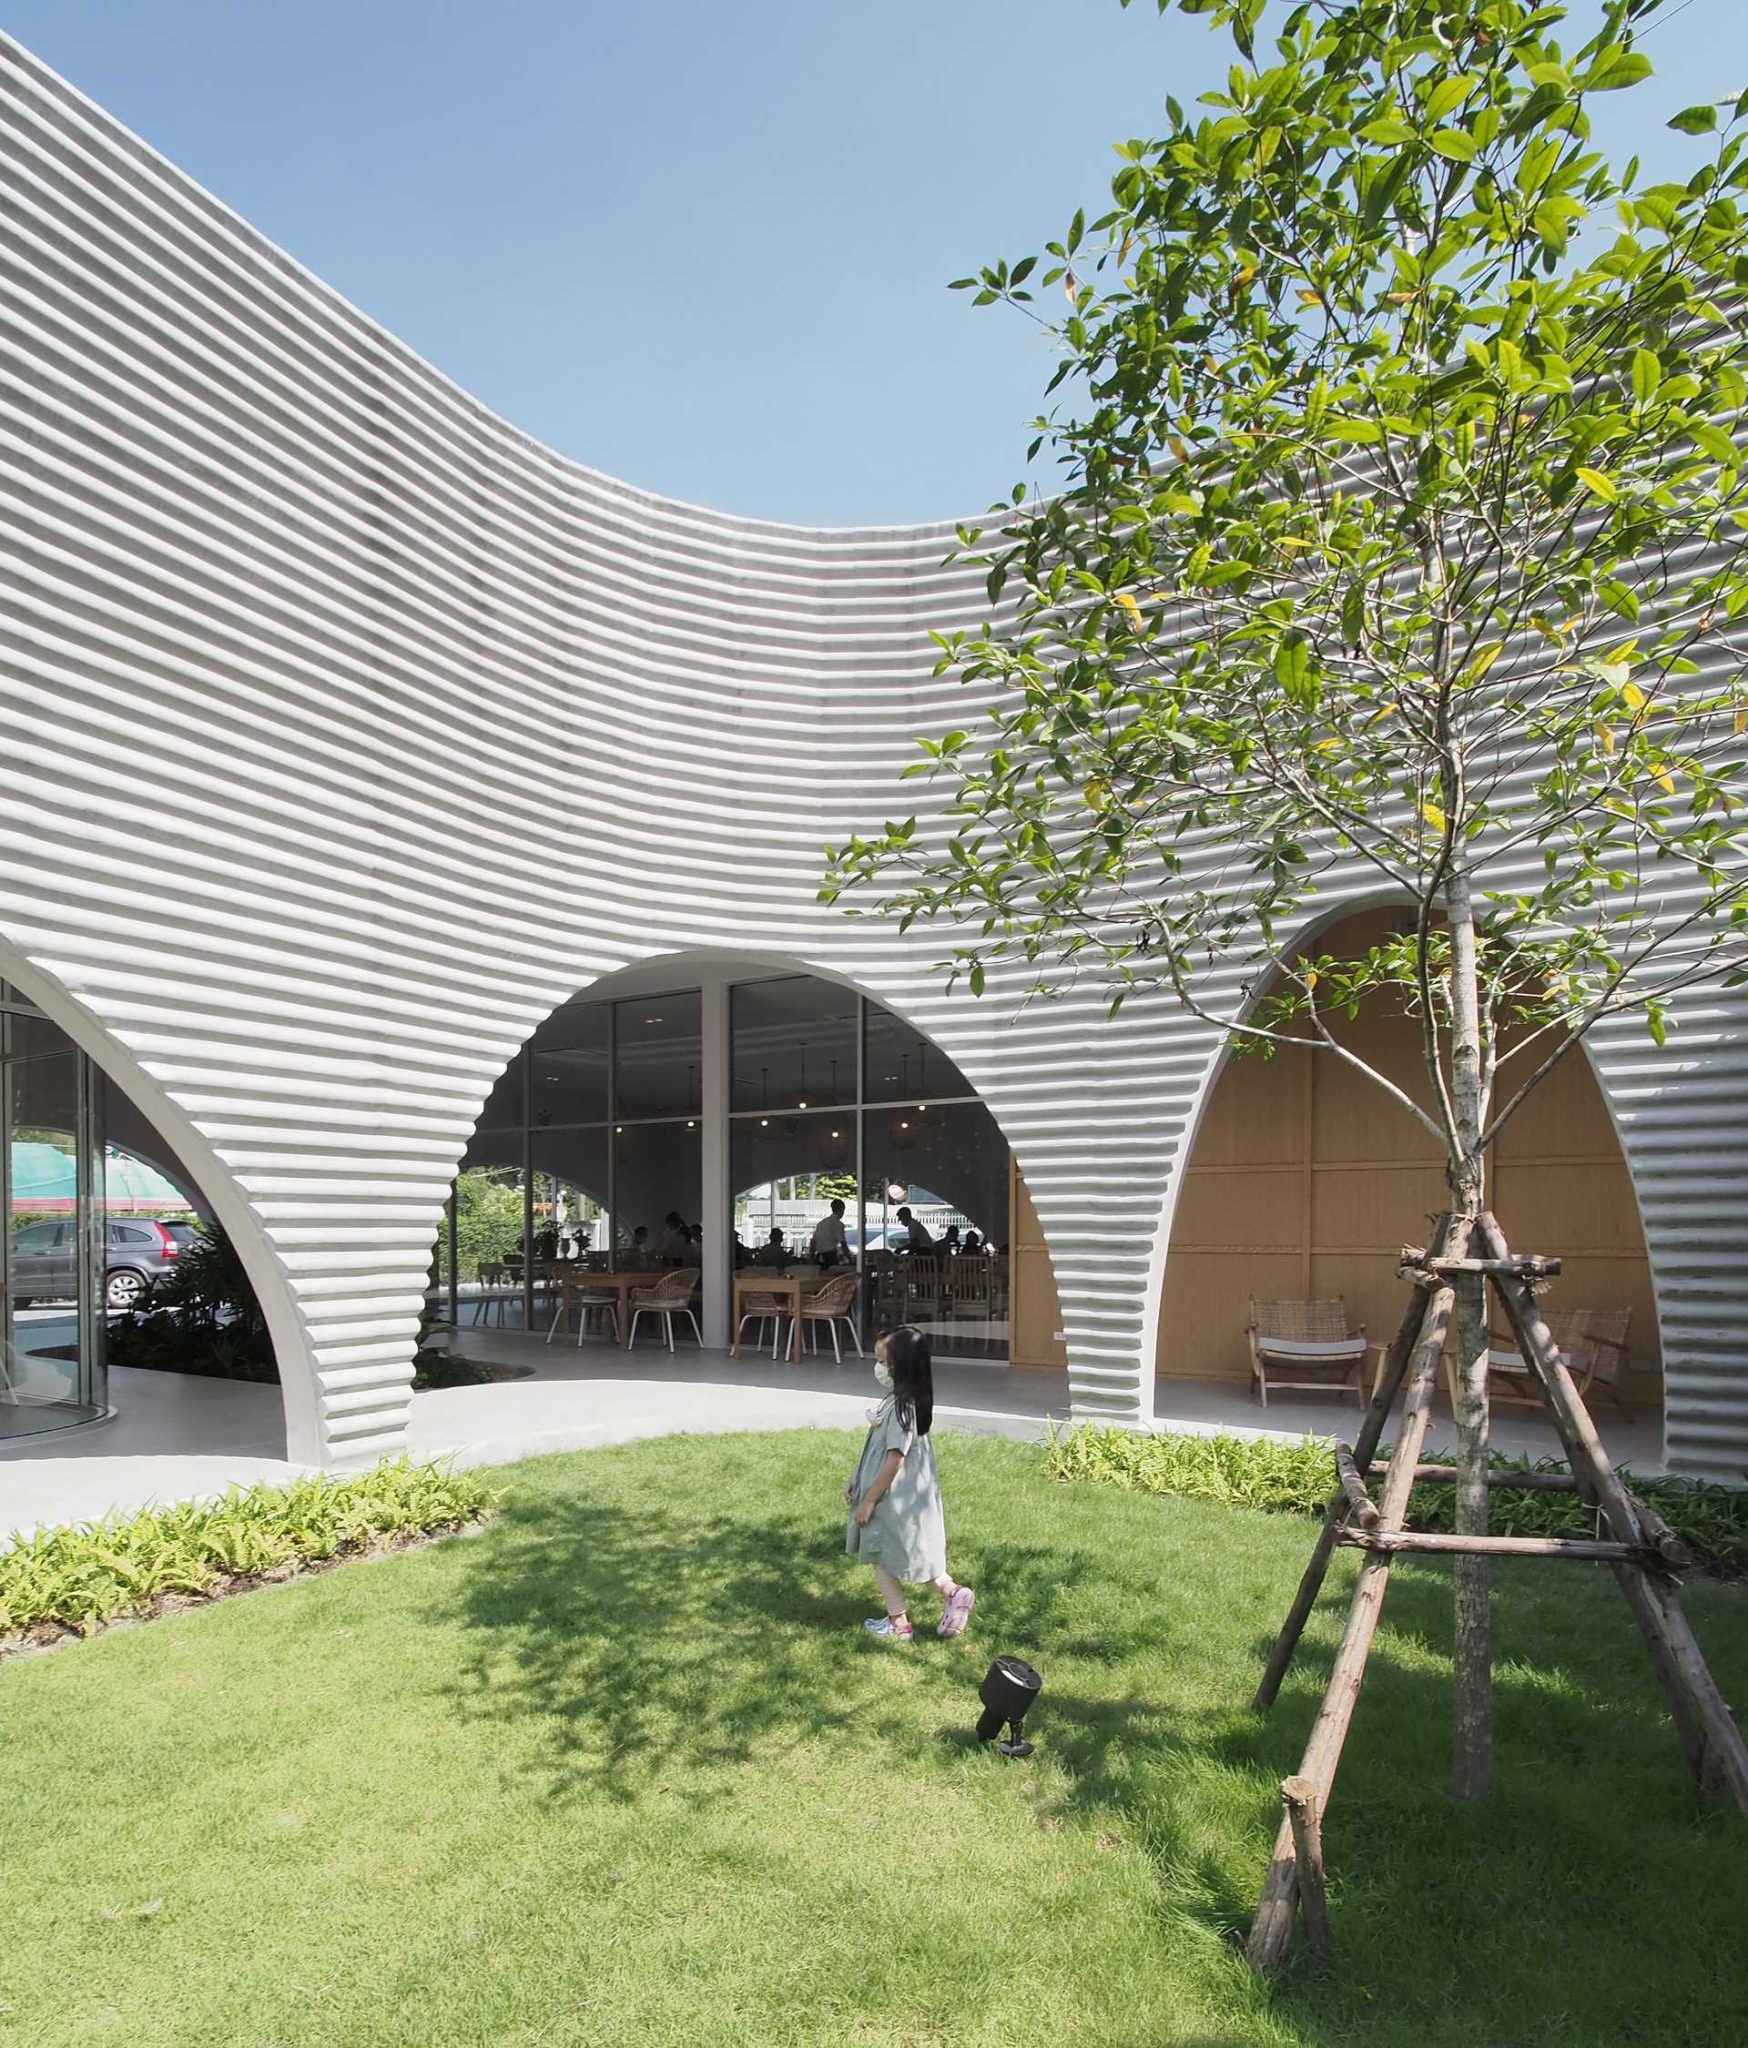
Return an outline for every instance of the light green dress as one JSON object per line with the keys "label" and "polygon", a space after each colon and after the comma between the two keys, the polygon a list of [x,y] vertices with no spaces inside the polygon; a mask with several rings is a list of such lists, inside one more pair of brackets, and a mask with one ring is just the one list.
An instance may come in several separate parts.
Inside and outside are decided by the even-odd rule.
{"label": "light green dress", "polygon": [[932,1440],[899,1422],[893,1396],[887,1395],[868,1431],[855,1473],[854,1494],[858,1501],[880,1474],[889,1451],[899,1452],[905,1460],[891,1487],[876,1506],[865,1528],[856,1523],[853,1504],[847,1527],[846,1553],[870,1563],[881,1562],[898,1580],[909,1583],[929,1582],[946,1572],[944,1514]]}

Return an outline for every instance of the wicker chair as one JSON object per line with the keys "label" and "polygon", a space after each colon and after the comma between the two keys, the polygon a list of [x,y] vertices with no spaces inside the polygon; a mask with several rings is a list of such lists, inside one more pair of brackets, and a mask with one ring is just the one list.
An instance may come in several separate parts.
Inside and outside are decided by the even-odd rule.
{"label": "wicker chair", "polygon": [[1248,1333],[1254,1391],[1266,1409],[1271,1388],[1277,1391],[1311,1391],[1353,1395],[1362,1406],[1365,1398],[1360,1372],[1370,1349],[1363,1326],[1350,1329],[1344,1300],[1340,1299],[1251,1301]]}
{"label": "wicker chair", "polygon": [[702,1338],[696,1315],[691,1305],[700,1270],[697,1266],[674,1270],[650,1288],[634,1288],[630,1293],[631,1321],[629,1344],[635,1345],[638,1321],[646,1313],[661,1317],[668,1350],[675,1351],[673,1325],[675,1316],[683,1316],[691,1323],[696,1341],[702,1349]]}
{"label": "wicker chair", "polygon": [[841,1363],[843,1354],[838,1327],[840,1322],[847,1326],[858,1355],[865,1355],[855,1311],[858,1277],[853,1271],[835,1277],[824,1284],[809,1298],[804,1298],[801,1310],[801,1322],[813,1348],[817,1349],[817,1333],[811,1326],[824,1322],[830,1331],[835,1359]]}
{"label": "wicker chair", "polygon": [[592,1316],[605,1313],[611,1320],[615,1341],[620,1337],[620,1297],[617,1289],[604,1285],[585,1271],[564,1271],[558,1276],[559,1301],[545,1340],[549,1345],[562,1320],[574,1313],[577,1319],[577,1343],[580,1348]]}
{"label": "wicker chair", "polygon": [[[1545,1321],[1575,1380],[1580,1397],[1587,1399],[1593,1386],[1606,1387],[1627,1422],[1634,1417],[1624,1389],[1630,1362],[1629,1338],[1632,1309],[1571,1308],[1544,1312]],[[1543,1397],[1513,1339],[1494,1333],[1487,1360],[1490,1398],[1503,1404],[1542,1407]]]}
{"label": "wicker chair", "polygon": [[[783,1320],[789,1313],[790,1304],[786,1296],[749,1289],[740,1294],[741,1313],[736,1336],[737,1346],[750,1321],[761,1326],[768,1320],[771,1326],[771,1356],[777,1358]],[[763,1340],[762,1328],[758,1341],[762,1348]]]}

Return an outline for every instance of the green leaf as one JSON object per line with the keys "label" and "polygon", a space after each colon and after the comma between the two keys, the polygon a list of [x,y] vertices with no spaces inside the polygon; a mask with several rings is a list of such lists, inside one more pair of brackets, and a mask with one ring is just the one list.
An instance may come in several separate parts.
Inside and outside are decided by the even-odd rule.
{"label": "green leaf", "polygon": [[1640,405],[1647,404],[1654,397],[1661,381],[1661,365],[1654,351],[1641,347],[1634,351],[1631,368],[1631,384],[1635,399]]}
{"label": "green leaf", "polygon": [[1714,130],[1717,124],[1717,115],[1715,106],[1703,103],[1685,108],[1665,124],[1672,130],[1695,135]]}
{"label": "green leaf", "polygon": [[1296,631],[1288,631],[1277,644],[1273,659],[1273,673],[1276,681],[1287,695],[1297,701],[1302,700],[1310,693],[1312,667],[1310,646],[1306,634]]}
{"label": "green leaf", "polygon": [[1649,59],[1637,51],[1628,50],[1619,45],[1611,45],[1602,52],[1580,83],[1583,91],[1609,91],[1629,87],[1651,75],[1653,67]]}
{"label": "green leaf", "polygon": [[1595,496],[1606,502],[1613,503],[1619,498],[1618,486],[1604,473],[1592,467],[1578,466],[1575,474]]}
{"label": "green leaf", "polygon": [[1473,162],[1477,154],[1477,147],[1472,137],[1461,131],[1447,128],[1435,131],[1427,137],[1428,145],[1440,156],[1451,161],[1464,164]]}
{"label": "green leaf", "polygon": [[1415,131],[1404,122],[1392,116],[1383,116],[1365,124],[1358,132],[1362,140],[1385,146],[1397,146],[1414,140]]}
{"label": "green leaf", "polygon": [[1476,81],[1469,76],[1457,75],[1440,82],[1427,97],[1423,109],[1424,118],[1429,122],[1439,122],[1466,98],[1475,87]]}

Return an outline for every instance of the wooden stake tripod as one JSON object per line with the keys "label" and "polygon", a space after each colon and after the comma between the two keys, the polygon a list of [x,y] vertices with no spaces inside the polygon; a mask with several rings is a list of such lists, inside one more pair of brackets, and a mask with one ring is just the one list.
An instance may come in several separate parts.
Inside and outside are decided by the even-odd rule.
{"label": "wooden stake tripod", "polygon": [[[1532,1294],[1531,1280],[1558,1273],[1558,1261],[1513,1258],[1493,1216],[1440,1220],[1432,1254],[1405,1250],[1402,1265],[1415,1290],[1354,1445],[1335,1448],[1336,1484],[1314,1552],[1267,1663],[1252,1705],[1264,1712],[1273,1704],[1337,1546],[1359,1547],[1365,1556],[1341,1641],[1298,1773],[1282,1784],[1284,1813],[1246,1950],[1258,1970],[1279,1964],[1291,1943],[1297,1905],[1304,1905],[1308,1935],[1317,1946],[1326,1939],[1320,1829],[1395,1556],[1426,1553],[1575,1558],[1608,1562],[1634,1615],[1667,1698],[1688,1763],[1708,1797],[1727,1786],[1748,1817],[1748,1750],[1674,1595],[1673,1575],[1692,1561],[1684,1543],[1617,1477]],[[1415,1478],[1452,1479],[1456,1471],[1419,1462],[1454,1303],[1453,1275],[1479,1271],[1490,1281],[1561,1440],[1571,1475],[1490,1474],[1488,1485],[1572,1491],[1598,1510],[1608,1535],[1598,1540],[1419,1534],[1403,1527]],[[1383,1429],[1405,1380],[1407,1389],[1398,1437],[1375,1502],[1367,1485]]]}

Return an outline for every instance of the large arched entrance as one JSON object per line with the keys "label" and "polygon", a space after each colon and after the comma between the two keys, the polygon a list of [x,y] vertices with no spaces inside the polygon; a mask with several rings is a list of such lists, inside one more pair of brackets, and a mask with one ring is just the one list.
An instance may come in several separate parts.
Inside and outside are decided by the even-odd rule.
{"label": "large arched entrance", "polygon": [[1042,1240],[1001,1129],[964,1074],[921,1030],[846,982],[736,955],[699,954],[650,963],[605,979],[551,1013],[510,1063],[484,1106],[460,1168],[433,1272],[433,1306],[464,1332],[479,1326],[538,1332],[550,1323],[564,1264],[700,1271],[698,1306],[708,1344],[725,1347],[735,1334],[734,1277],[752,1272],[818,1270],[822,1257],[858,1275],[862,1328],[907,1318],[928,1326],[942,1358],[1059,1365],[1058,1309]]}
{"label": "large arched entrance", "polygon": [[[1247,1054],[1228,1061],[1212,1088],[1178,1194],[1163,1284],[1157,1355],[1157,1377],[1249,1381],[1246,1333],[1250,1298],[1341,1296],[1374,1338],[1393,1334],[1402,1310],[1402,1287],[1394,1276],[1397,1252],[1444,1205],[1441,1167],[1427,1134],[1376,1087],[1337,1058],[1291,1049],[1269,1059]],[[1633,1366],[1626,1388],[1635,1411],[1656,1411],[1661,1391],[1656,1297],[1631,1175],[1603,1095],[1585,1056],[1576,1052],[1562,1063],[1501,1135],[1494,1160],[1491,1201],[1514,1246],[1561,1257],[1564,1271],[1548,1292],[1547,1306],[1629,1309]],[[1353,1047],[1421,1102],[1427,1098],[1416,1021],[1374,1003],[1342,1028]],[[1380,910],[1345,919],[1318,937],[1318,950],[1338,957],[1359,947],[1389,914]]]}
{"label": "large arched entrance", "polygon": [[[210,1208],[185,1160],[118,1081],[20,986],[0,980],[0,1305],[0,1450],[121,1415],[136,1442],[153,1427],[146,1411],[170,1412],[188,1375],[218,1375],[229,1357],[237,1378],[270,1375],[270,1359],[244,1370],[219,1346],[213,1359],[190,1357],[177,1343],[152,1341],[163,1312],[156,1307],[188,1260]],[[201,1452],[207,1444],[163,1442],[162,1448]],[[274,1390],[261,1386],[262,1408],[279,1406]]]}

